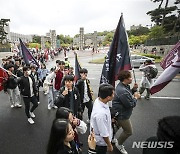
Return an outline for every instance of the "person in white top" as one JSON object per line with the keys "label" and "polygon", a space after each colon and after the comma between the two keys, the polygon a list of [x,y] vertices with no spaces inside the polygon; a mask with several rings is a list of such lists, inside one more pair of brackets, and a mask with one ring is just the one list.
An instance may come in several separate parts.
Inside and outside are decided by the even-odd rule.
{"label": "person in white top", "polygon": [[111,143],[112,137],[112,132],[111,117],[110,110],[108,104],[108,102],[112,100],[114,96],[114,88],[112,85],[108,84],[101,84],[99,88],[99,97],[95,100],[92,111],[91,115],[90,124],[90,129],[94,131],[95,135],[96,143],[96,148],[97,154],[106,154],[107,151],[111,152],[112,150],[113,152],[113,147]]}
{"label": "person in white top", "polygon": [[140,87],[139,91],[141,95],[145,90],[145,88],[147,92],[145,98],[145,99],[149,100],[150,96],[150,89],[154,82],[154,79],[150,77],[151,73],[150,70],[151,66],[152,68],[156,68],[155,64],[150,60],[149,59],[145,61],[145,63],[140,66],[139,70],[143,72],[143,75],[140,83]]}

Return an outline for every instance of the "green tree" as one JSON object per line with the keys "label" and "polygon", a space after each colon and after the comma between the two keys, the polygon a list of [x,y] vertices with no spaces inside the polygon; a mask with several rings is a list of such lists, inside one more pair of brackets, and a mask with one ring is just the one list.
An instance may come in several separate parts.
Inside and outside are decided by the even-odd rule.
{"label": "green tree", "polygon": [[33,43],[37,43],[41,44],[41,36],[33,35],[32,43],[33,41]]}
{"label": "green tree", "polygon": [[[167,34],[169,34],[174,33],[179,31],[180,24],[179,19],[179,11],[178,7],[177,7],[180,2],[179,0],[174,0],[174,2],[173,6],[168,6],[169,4],[169,0],[150,0],[153,1],[155,3],[160,3],[158,7],[158,8],[155,9],[147,12],[147,14],[151,16],[151,20],[153,23],[154,21],[156,25],[163,26],[164,29]],[[163,4],[164,2],[164,6],[163,8]]]}
{"label": "green tree", "polygon": [[38,43],[29,43],[29,48],[36,48],[36,47],[40,48],[42,46]]}
{"label": "green tree", "polygon": [[150,29],[149,38],[160,38],[164,36],[164,28],[161,26],[155,26]]}
{"label": "green tree", "polygon": [[149,29],[146,27],[140,26],[138,29],[134,30],[127,31],[128,35],[130,36],[131,35],[140,36],[141,35],[145,35],[149,33]]}
{"label": "green tree", "polygon": [[70,46],[72,43],[73,42],[73,38],[72,38],[68,35],[66,36],[65,34],[65,36],[61,34],[59,35],[57,35],[57,39],[59,39],[61,43],[61,46],[66,47]]}

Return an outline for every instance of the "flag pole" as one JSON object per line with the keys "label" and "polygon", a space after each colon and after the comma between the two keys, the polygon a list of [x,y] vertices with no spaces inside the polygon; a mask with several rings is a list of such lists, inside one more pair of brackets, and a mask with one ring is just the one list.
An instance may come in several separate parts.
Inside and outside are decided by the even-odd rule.
{"label": "flag pole", "polygon": [[[9,71],[4,68],[0,66],[0,68],[8,73]],[[18,77],[12,73],[12,76],[16,77],[17,79]]]}

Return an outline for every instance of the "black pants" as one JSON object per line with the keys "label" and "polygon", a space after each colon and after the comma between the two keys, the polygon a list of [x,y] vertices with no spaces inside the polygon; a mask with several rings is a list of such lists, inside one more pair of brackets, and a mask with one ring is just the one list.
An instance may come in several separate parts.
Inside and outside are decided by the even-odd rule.
{"label": "black pants", "polygon": [[107,146],[100,146],[96,145],[96,154],[106,154],[107,150]]}
{"label": "black pants", "polygon": [[[30,112],[32,112],[37,108],[38,104],[37,98],[34,96],[30,97],[23,97],[23,99],[25,106],[25,112],[28,118],[30,118],[31,117],[29,113]],[[31,109],[30,108],[30,103],[31,101],[33,105]]]}
{"label": "black pants", "polygon": [[92,109],[92,101],[88,101],[90,102],[83,103],[81,104],[82,108],[82,112],[84,112],[85,106],[87,107],[88,111],[88,116],[89,120],[90,120]]}

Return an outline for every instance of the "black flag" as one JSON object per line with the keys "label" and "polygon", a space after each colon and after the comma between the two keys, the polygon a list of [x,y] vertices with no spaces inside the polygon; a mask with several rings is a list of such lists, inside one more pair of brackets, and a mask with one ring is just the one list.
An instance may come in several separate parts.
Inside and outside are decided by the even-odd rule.
{"label": "black flag", "polygon": [[39,64],[38,63],[31,53],[26,47],[20,38],[19,39],[21,47],[22,53],[22,54],[24,61],[26,64],[26,65],[30,65],[32,63],[36,65],[38,68],[39,66]]}
{"label": "black flag", "polygon": [[80,71],[81,67],[78,60],[77,55],[77,53],[75,53],[75,79],[74,77],[75,83],[79,78],[80,80]]}
{"label": "black flag", "polygon": [[125,28],[123,17],[123,15],[121,15],[120,19],[115,32],[113,40],[111,44],[110,49],[106,56],[100,80],[100,84],[103,83],[108,83],[114,86],[115,84],[115,80],[117,80],[118,75],[121,70],[130,70],[131,68],[131,66],[129,52],[128,37]]}

